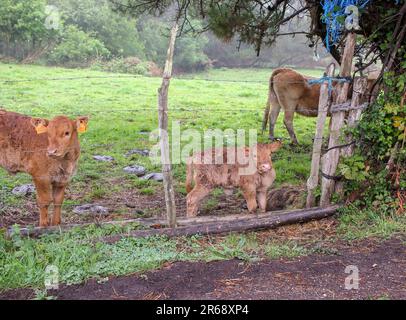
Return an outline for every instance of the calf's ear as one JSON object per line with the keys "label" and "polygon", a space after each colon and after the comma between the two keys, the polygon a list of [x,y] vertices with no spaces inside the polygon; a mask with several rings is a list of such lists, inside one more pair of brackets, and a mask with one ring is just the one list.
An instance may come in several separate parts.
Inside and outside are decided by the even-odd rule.
{"label": "calf's ear", "polygon": [[271,153],[275,152],[281,148],[282,144],[282,142],[280,141],[276,141],[268,145],[269,150]]}
{"label": "calf's ear", "polygon": [[31,120],[31,124],[35,129],[38,135],[39,134],[46,133],[48,130],[49,120],[40,118],[32,118]]}
{"label": "calf's ear", "polygon": [[89,118],[85,116],[83,117],[78,117],[76,120],[77,131],[80,133],[83,133],[87,131],[87,129]]}

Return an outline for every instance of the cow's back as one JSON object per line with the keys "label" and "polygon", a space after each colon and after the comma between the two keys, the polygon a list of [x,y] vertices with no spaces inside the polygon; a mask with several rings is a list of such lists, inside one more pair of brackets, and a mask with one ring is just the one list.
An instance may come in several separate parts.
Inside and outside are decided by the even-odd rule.
{"label": "cow's back", "polygon": [[22,171],[30,173],[30,160],[37,158],[36,161],[41,161],[41,157],[46,162],[47,135],[45,134],[38,135],[31,123],[31,118],[20,114],[0,109],[0,166],[4,168],[9,172],[14,173]]}
{"label": "cow's back", "polygon": [[[223,148],[217,148],[209,149],[199,153],[194,154],[191,159],[194,167],[195,176],[202,184],[210,186],[233,187],[238,187],[240,184],[242,169],[247,167],[248,163],[239,164],[240,159],[236,152],[241,152],[241,155],[245,156],[245,152],[241,151],[243,147],[236,148],[232,147],[225,147]],[[246,181],[251,179],[254,181],[255,172],[244,176]],[[220,156],[221,160],[216,162],[215,158]]]}
{"label": "cow's back", "polygon": [[317,116],[318,105],[320,89],[320,84],[315,84],[309,85],[308,80],[314,77],[305,76],[292,69],[286,68],[281,68],[274,71],[272,75],[273,83],[273,89],[281,105],[284,109],[289,106],[295,110],[290,110],[306,116]]}

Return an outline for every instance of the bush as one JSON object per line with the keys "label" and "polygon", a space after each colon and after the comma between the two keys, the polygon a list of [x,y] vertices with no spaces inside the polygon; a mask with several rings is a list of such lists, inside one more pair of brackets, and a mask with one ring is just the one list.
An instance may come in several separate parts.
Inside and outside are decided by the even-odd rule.
{"label": "bush", "polygon": [[106,48],[102,42],[74,26],[69,26],[64,30],[61,42],[54,48],[48,56],[48,60],[49,64],[62,65],[69,67],[85,67],[90,65],[94,60],[102,57],[106,58],[110,56],[110,52]]}
{"label": "bush", "polygon": [[118,73],[123,73],[141,75],[149,75],[156,76],[161,74],[161,70],[157,67],[155,63],[151,62],[142,62],[139,58],[135,57],[130,57],[126,58],[116,58],[109,61],[105,61],[99,60],[94,63],[91,68],[94,70],[111,72]]}
{"label": "bush", "polygon": [[[356,139],[360,154],[346,159],[340,164],[339,168],[347,180],[346,188],[350,192],[358,194],[358,199],[362,195],[361,199],[357,202],[359,206],[388,215],[404,210],[402,204],[406,189],[406,151],[404,147],[406,138],[406,106],[401,99],[404,93],[404,85],[406,81],[406,74],[402,74],[395,77],[392,73],[386,73],[384,79],[385,90],[381,92],[376,101],[366,109],[353,133]],[[392,165],[388,164],[390,158]]]}

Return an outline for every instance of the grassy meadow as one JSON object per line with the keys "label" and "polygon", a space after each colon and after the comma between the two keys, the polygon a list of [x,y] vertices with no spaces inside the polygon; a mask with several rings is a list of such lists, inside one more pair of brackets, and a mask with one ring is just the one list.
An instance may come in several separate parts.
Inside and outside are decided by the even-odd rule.
{"label": "grassy meadow", "polygon": [[[82,221],[72,211],[73,206],[88,203],[97,203],[107,206],[112,212],[109,219],[133,218],[155,214],[164,211],[162,188],[159,182],[146,181],[124,173],[123,167],[134,164],[143,165],[151,172],[160,170],[159,166],[153,165],[146,156],[124,156],[133,148],[150,149],[156,142],[150,141],[147,133],[157,129],[157,90],[161,82],[160,78],[134,77],[83,70],[0,64],[0,107],[37,117],[51,117],[61,114],[72,116],[90,115],[89,131],[80,136],[82,151],[78,172],[68,189],[62,217],[64,223]],[[320,247],[337,238],[312,238],[306,244],[274,231],[264,234],[259,233],[235,234],[212,238],[208,237],[131,239],[125,238],[113,245],[95,241],[101,236],[125,232],[139,227],[135,224],[124,227],[96,227],[77,228],[65,233],[43,236],[39,239],[23,239],[16,233],[10,240],[0,235],[0,290],[22,287],[43,288],[45,266],[52,264],[59,268],[61,281],[65,283],[80,283],[91,277],[103,278],[112,275],[119,275],[159,268],[165,262],[189,260],[241,259],[247,261],[285,257],[291,258],[320,251]],[[201,132],[208,129],[258,129],[258,141],[267,142],[267,136],[260,131],[263,111],[267,96],[267,80],[272,70],[233,70],[219,69],[204,73],[182,76],[193,80],[175,79],[171,82],[169,122],[179,120],[182,130],[195,128]],[[286,185],[303,186],[309,173],[315,119],[296,116],[294,124],[301,147],[292,148],[287,144],[275,155],[274,163],[277,173],[276,186]],[[38,216],[34,196],[16,197],[10,192],[14,187],[32,181],[27,174],[9,175],[0,168],[0,219],[5,227],[14,223],[37,224]],[[339,220],[337,230],[339,239],[351,240],[373,236],[388,237],[396,232],[405,231],[405,224],[395,220],[387,221],[376,212],[362,212],[356,216],[350,208]],[[179,210],[184,210],[184,195],[185,165],[174,165],[174,171]],[[114,157],[115,161],[110,163],[93,161],[93,155],[105,155]],[[280,116],[276,128],[276,136],[288,137]],[[320,70],[300,70],[304,73],[315,76],[321,76]],[[214,193],[207,206],[215,204],[220,191]],[[39,289],[37,298],[45,298],[47,294]]]}
{"label": "grassy meadow", "polygon": [[[63,114],[73,117],[84,115],[90,115],[89,131],[80,136],[82,151],[78,173],[70,186],[65,204],[65,211],[69,212],[74,205],[110,199],[112,194],[116,195],[135,190],[139,195],[151,196],[161,192],[160,183],[141,180],[133,176],[129,176],[123,171],[124,167],[133,164],[143,165],[150,171],[159,171],[159,166],[154,166],[147,157],[135,155],[131,157],[124,156],[130,149],[149,149],[158,142],[149,140],[148,133],[156,129],[158,124],[157,109],[157,90],[161,82],[159,78],[136,77],[83,70],[74,70],[34,66],[4,65],[0,66],[0,105],[9,110],[26,114],[31,116],[51,118],[56,115]],[[187,77],[195,79],[174,79],[171,84],[169,101],[170,105],[169,122],[179,121],[182,130],[195,129],[202,133],[209,129],[246,129],[257,129],[259,142],[267,142],[267,135],[260,132],[264,106],[267,98],[267,80],[272,70],[235,70],[219,69]],[[292,150],[287,144],[275,157],[275,165],[278,175],[276,185],[288,184],[295,185],[303,185],[309,173],[311,144],[316,119],[297,116],[295,120],[295,128],[302,147]],[[29,215],[34,203],[28,209],[23,206],[24,200],[10,195],[13,187],[23,183],[29,183],[30,177],[24,174],[13,176],[7,175],[4,170],[0,170],[1,187],[0,192],[4,208],[15,208],[20,206],[23,215]],[[185,165],[174,165],[176,189],[180,194],[184,194]],[[93,160],[93,155],[105,155],[114,157],[114,163],[104,163]],[[276,127],[276,135],[282,137],[288,136],[282,122],[282,114]],[[118,203],[113,208],[117,215],[129,211]],[[301,70],[305,74],[320,75],[321,71]]]}

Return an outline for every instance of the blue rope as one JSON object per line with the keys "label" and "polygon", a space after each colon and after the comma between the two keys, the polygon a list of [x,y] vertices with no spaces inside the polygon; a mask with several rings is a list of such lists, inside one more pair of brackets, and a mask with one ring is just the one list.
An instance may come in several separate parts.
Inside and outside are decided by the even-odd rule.
{"label": "blue rope", "polygon": [[330,52],[331,46],[335,44],[339,41],[342,31],[346,15],[345,14],[345,8],[350,5],[354,5],[361,9],[365,7],[371,0],[323,0],[322,5],[324,12],[322,16],[322,20],[326,25],[327,34],[325,40],[325,44],[328,51]]}
{"label": "blue rope", "polygon": [[333,83],[334,81],[339,82],[351,82],[353,78],[349,77],[334,77],[324,76],[318,79],[309,79],[308,82],[309,85],[320,84],[321,84],[326,81],[328,82],[328,87],[329,93],[330,95],[332,88],[333,90]]}

